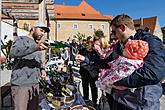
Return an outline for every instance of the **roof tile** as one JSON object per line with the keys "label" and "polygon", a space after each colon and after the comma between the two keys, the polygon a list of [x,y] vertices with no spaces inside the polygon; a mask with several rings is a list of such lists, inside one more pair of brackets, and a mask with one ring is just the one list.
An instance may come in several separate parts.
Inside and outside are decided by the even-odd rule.
{"label": "roof tile", "polygon": [[86,2],[84,0],[77,6],[68,6],[64,5],[54,4],[55,16],[56,14],[55,19],[86,19],[101,20],[111,20],[112,18],[112,16],[105,16],[101,14],[92,7]]}
{"label": "roof tile", "polygon": [[[155,17],[143,18],[142,17],[143,23],[142,27],[144,28],[148,27],[146,28],[149,28],[151,33],[153,33],[156,25],[157,20],[157,16],[153,16]],[[139,29],[141,25],[140,26],[141,20],[140,19],[136,19],[135,21],[134,19],[134,22],[136,29]]]}

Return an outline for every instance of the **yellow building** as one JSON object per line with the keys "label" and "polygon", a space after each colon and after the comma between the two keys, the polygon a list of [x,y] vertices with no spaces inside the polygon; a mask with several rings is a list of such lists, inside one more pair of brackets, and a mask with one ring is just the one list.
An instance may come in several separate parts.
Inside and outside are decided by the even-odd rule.
{"label": "yellow building", "polygon": [[55,14],[55,29],[57,33],[55,35],[55,39],[60,40],[64,40],[64,41],[70,38],[72,39],[74,35],[78,33],[79,31],[81,34],[85,34],[87,36],[93,36],[94,34],[94,29],[96,30],[101,29],[104,33],[104,35],[109,37],[109,24],[112,18],[112,16],[107,16],[103,15],[97,11],[86,2],[84,0],[77,6],[73,6],[59,5],[55,4],[54,6]]}

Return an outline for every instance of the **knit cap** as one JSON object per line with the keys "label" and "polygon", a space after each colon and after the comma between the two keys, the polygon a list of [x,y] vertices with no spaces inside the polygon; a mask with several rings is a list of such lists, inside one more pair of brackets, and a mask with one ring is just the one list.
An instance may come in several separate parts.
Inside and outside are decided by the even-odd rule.
{"label": "knit cap", "polygon": [[148,43],[146,41],[140,40],[131,40],[129,39],[126,43],[123,50],[123,56],[133,59],[138,60],[143,60],[143,59],[147,54],[149,50]]}

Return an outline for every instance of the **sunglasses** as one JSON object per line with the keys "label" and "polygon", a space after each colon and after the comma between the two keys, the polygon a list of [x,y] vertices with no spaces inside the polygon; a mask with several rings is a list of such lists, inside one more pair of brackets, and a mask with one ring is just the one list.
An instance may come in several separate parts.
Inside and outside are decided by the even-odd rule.
{"label": "sunglasses", "polygon": [[116,33],[115,31],[111,31],[110,38],[110,40],[117,40],[119,38],[115,37]]}
{"label": "sunglasses", "polygon": [[111,39],[116,37],[113,36],[116,36],[116,31],[111,31],[110,37]]}

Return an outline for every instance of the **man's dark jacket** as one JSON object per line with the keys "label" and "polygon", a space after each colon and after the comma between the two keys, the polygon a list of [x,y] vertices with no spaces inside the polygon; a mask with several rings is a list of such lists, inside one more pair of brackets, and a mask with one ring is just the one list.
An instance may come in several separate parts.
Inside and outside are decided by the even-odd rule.
{"label": "man's dark jacket", "polygon": [[[165,76],[165,52],[162,45],[162,41],[157,37],[143,30],[138,30],[135,36],[131,36],[130,39],[141,40],[147,41],[149,44],[149,50],[148,54],[144,59],[144,63],[143,67],[139,69],[134,71],[131,75],[121,80],[114,83],[114,85],[119,86],[125,86],[131,88],[138,88],[133,92],[126,90],[122,91],[116,90],[112,93],[113,98],[120,103],[124,105],[133,110],[159,110],[160,106],[159,98],[161,97],[162,93],[162,87],[160,82]],[[112,54],[106,59],[105,60],[101,59],[98,58],[95,62],[96,63],[101,67],[99,68],[106,68],[108,67],[107,62],[111,61],[116,58],[119,56],[117,55],[122,55],[122,47],[120,43],[117,43],[114,48],[114,50]],[[86,58],[84,62],[88,64],[90,64],[88,59]],[[113,110],[119,110],[117,108]]]}

